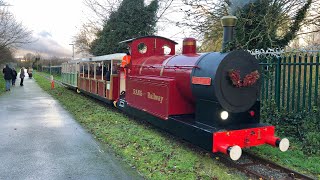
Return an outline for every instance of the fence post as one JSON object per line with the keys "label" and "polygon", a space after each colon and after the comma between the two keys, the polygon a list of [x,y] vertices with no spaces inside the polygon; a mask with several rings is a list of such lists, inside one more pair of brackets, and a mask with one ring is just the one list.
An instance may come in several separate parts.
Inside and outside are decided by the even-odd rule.
{"label": "fence post", "polygon": [[315,89],[315,94],[314,98],[315,102],[314,100],[316,106],[318,106],[318,89],[319,91],[318,86],[319,83],[318,82],[320,78],[319,77],[319,68],[320,64],[319,63],[319,59],[320,53],[318,53],[316,57],[316,69],[315,78],[316,76],[315,81],[315,87],[314,91]]}
{"label": "fence post", "polygon": [[276,81],[275,86],[276,84],[275,91],[275,99],[278,110],[280,110],[280,88],[281,72],[281,57],[277,57],[276,59],[277,59],[276,70],[275,79]]}

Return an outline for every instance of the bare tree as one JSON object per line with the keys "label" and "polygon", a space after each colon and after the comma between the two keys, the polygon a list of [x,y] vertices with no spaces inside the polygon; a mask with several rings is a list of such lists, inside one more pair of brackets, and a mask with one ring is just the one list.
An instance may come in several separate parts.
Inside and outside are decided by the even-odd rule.
{"label": "bare tree", "polygon": [[73,38],[74,43],[76,52],[74,53],[79,54],[81,54],[85,57],[89,55],[90,45],[90,43],[94,40],[95,36],[96,30],[91,29],[90,27],[86,26],[86,24],[83,24],[78,33]]}
{"label": "bare tree", "polygon": [[0,50],[0,64],[6,63],[8,62],[12,62],[14,58],[13,59],[13,54],[11,50],[7,48],[3,48],[1,49]]}
{"label": "bare tree", "polygon": [[89,51],[91,42],[95,39],[97,34],[101,31],[104,24],[107,21],[110,14],[117,9],[120,4],[122,0],[83,0],[84,5],[88,8],[89,12],[85,13],[86,19],[86,20],[79,29],[77,33],[73,38],[73,39],[75,46],[75,53],[77,54],[81,54],[85,56],[89,55]]}
{"label": "bare tree", "polygon": [[[0,49],[6,48],[17,47],[23,44],[29,43],[33,42],[31,34],[32,34],[32,31],[27,30],[22,24],[22,23],[17,22],[13,14],[7,10],[7,7],[1,5],[0,10]],[[0,1],[0,4],[4,2]]]}
{"label": "bare tree", "polygon": [[3,0],[0,0],[0,6],[7,6],[7,3],[3,2]]}

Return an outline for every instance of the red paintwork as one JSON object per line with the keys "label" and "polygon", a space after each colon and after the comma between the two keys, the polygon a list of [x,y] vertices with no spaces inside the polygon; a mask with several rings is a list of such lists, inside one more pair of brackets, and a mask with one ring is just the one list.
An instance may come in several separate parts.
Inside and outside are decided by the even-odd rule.
{"label": "red paintwork", "polygon": [[[191,73],[196,63],[201,55],[199,54],[194,54],[174,55],[172,51],[169,55],[164,55],[162,48],[155,49],[155,48],[147,49],[146,53],[142,54],[138,52],[138,44],[143,42],[149,47],[155,47],[153,46],[161,47],[164,45],[169,45],[173,51],[174,49],[174,44],[172,41],[162,38],[150,37],[148,38],[142,38],[132,41],[130,45],[132,53],[130,71],[128,71],[128,77],[136,77],[132,78],[127,78],[126,83],[126,91],[130,93],[126,93],[126,99],[128,103],[140,109],[144,109],[153,114],[157,114],[158,117],[167,118],[169,115],[186,114],[194,113],[194,100],[191,89]],[[145,80],[156,81],[153,79],[157,79],[157,83],[167,83],[174,80],[174,85],[170,85],[170,90],[163,88],[156,89],[153,91],[157,94],[162,94],[162,91],[166,91],[174,93],[174,95],[163,95],[163,97],[170,98],[177,97],[174,102],[174,105],[168,104],[168,110],[161,109],[144,108],[148,105],[137,105],[136,97],[132,94],[134,88],[138,88],[151,91],[156,85],[143,82],[139,83],[134,79],[137,78],[142,78]],[[146,99],[140,99],[140,104],[150,104]],[[172,100],[168,98],[168,102],[172,102]]]}
{"label": "red paintwork", "polygon": [[138,77],[134,77],[129,77],[127,80],[127,86],[126,99],[129,105],[138,109],[149,112],[149,113],[154,115],[165,120],[169,118],[167,116],[172,115],[187,114],[193,112],[193,106],[189,104],[186,104],[188,106],[184,106],[185,104],[179,104],[183,101],[183,97],[179,93],[175,87],[177,82],[173,79],[168,78],[152,77],[141,77],[143,76]]}
{"label": "red paintwork", "polygon": [[237,145],[241,147],[241,148],[245,148],[255,146],[266,144],[269,144],[269,141],[273,141],[274,144],[275,142],[278,138],[274,137],[275,127],[273,126],[266,126],[264,127],[255,128],[236,130],[230,131],[218,132],[213,134],[213,147],[212,152],[221,152],[221,149],[226,149],[222,147],[227,147]]}
{"label": "red paintwork", "polygon": [[[175,54],[175,43],[172,41],[170,41],[167,39],[159,37],[144,37],[133,41],[132,42],[128,44],[131,48],[131,60],[134,59],[138,58],[154,56],[159,55],[164,55],[164,50],[162,47],[166,45],[167,46],[171,48],[170,56]],[[147,47],[147,49],[146,53],[142,54],[138,51],[138,46],[140,43],[144,43]]]}
{"label": "red paintwork", "polygon": [[211,78],[209,77],[197,77],[193,76],[192,79],[192,84],[207,85],[211,85]]}
{"label": "red paintwork", "polygon": [[99,80],[98,85],[98,95],[102,97],[105,97],[105,83],[104,82],[100,82]]}
{"label": "red paintwork", "polygon": [[[186,103],[194,103],[194,99],[192,95],[190,75],[192,70],[195,66],[195,64],[200,56],[201,55],[194,55],[190,56],[184,55],[180,55],[178,56],[154,56],[146,58],[132,59],[132,70],[129,74],[129,76],[156,76],[164,78],[165,77],[170,78],[174,78],[176,81],[176,87],[179,92],[185,99]],[[162,70],[162,75],[161,73]]]}
{"label": "red paintwork", "polygon": [[267,136],[265,139],[266,143],[273,146],[276,146],[276,141],[279,140],[280,140],[280,138],[272,136]]}
{"label": "red paintwork", "polygon": [[92,78],[91,83],[91,91],[90,92],[94,94],[97,94],[97,80],[93,80]]}
{"label": "red paintwork", "polygon": [[105,92],[106,94],[106,98],[109,99],[110,99],[110,94],[109,96],[110,91],[109,89],[108,91],[107,87]]}
{"label": "red paintwork", "polygon": [[90,80],[88,79],[83,80],[85,81],[85,90],[88,92],[90,92]]}
{"label": "red paintwork", "polygon": [[112,100],[116,100],[119,96],[120,92],[119,91],[120,88],[119,83],[119,77],[117,76],[113,76],[112,79],[113,83],[112,81],[113,84],[112,85],[113,90],[112,88]]}
{"label": "red paintwork", "polygon": [[183,41],[182,55],[183,54],[196,54],[196,39],[192,38],[185,38]]}
{"label": "red paintwork", "polygon": [[[185,98],[188,103],[194,103],[194,99],[192,95],[191,86],[191,72],[200,56],[201,55],[196,54],[192,55],[187,55],[165,56],[153,56],[146,58],[132,59],[132,70],[128,75],[137,76],[147,76],[145,75],[154,76],[158,76],[172,78],[176,79],[176,87],[178,90]],[[162,73],[161,75],[161,71],[163,71]]]}
{"label": "red paintwork", "polygon": [[85,86],[86,88],[85,83],[86,82],[84,78],[80,78],[79,83],[80,87],[79,85],[80,89],[81,89],[85,90]]}

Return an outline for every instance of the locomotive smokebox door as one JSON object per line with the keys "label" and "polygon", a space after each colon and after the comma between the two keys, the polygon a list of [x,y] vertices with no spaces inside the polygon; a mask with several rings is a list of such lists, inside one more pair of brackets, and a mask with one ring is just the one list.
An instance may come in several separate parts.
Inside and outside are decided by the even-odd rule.
{"label": "locomotive smokebox door", "polygon": [[[221,53],[217,52],[209,53],[198,60],[197,65],[196,63],[197,68],[194,68],[191,75],[191,79],[202,78],[211,79],[211,82],[204,84],[192,82],[192,92],[196,100],[196,116],[199,114],[203,114],[202,111],[216,111],[214,112],[226,111],[230,113],[241,113],[250,110],[256,103],[259,98],[260,84],[259,64],[256,58],[246,51],[234,51],[226,53]],[[217,114],[212,114],[212,116],[220,116]]]}

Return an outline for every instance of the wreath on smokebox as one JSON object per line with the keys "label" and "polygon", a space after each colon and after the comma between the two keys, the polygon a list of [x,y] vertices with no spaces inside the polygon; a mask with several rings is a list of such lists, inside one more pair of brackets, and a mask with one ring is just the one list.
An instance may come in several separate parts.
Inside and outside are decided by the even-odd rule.
{"label": "wreath on smokebox", "polygon": [[243,79],[242,81],[241,79],[240,72],[241,71],[232,69],[233,70],[230,70],[228,74],[233,85],[238,88],[244,87],[248,87],[254,85],[260,77],[258,70],[256,70],[252,72],[251,73],[246,75]]}

